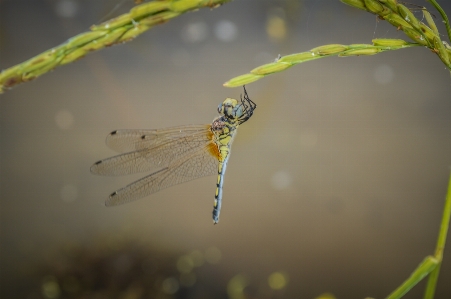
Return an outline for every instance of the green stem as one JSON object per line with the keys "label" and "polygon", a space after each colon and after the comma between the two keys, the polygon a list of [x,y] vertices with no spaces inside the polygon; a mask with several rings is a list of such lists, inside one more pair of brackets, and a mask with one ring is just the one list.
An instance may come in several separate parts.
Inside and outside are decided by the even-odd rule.
{"label": "green stem", "polygon": [[423,261],[415,270],[407,280],[387,297],[387,299],[396,299],[400,298],[404,295],[411,289],[427,275],[437,267],[438,262],[433,256],[427,256]]}
{"label": "green stem", "polygon": [[444,21],[447,31],[449,41],[451,41],[451,29],[450,25],[449,20],[446,14],[439,4],[435,1],[437,0],[426,0],[428,1],[436,8],[442,17]]}
{"label": "green stem", "polygon": [[431,273],[428,280],[424,298],[427,299],[433,299],[439,274],[440,268],[441,263],[445,246],[447,234],[449,226],[451,214],[451,175],[448,186],[448,189],[445,201],[445,205],[440,229],[435,252],[435,257],[439,264]]}

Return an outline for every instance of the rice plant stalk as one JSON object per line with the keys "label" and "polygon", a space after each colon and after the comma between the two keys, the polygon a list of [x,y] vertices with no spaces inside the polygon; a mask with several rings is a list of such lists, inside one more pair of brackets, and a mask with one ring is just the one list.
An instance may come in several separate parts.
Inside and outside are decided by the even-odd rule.
{"label": "rice plant stalk", "polygon": [[317,59],[333,56],[345,57],[352,56],[374,55],[382,52],[407,48],[421,45],[417,43],[410,43],[400,39],[374,39],[372,44],[353,44],[349,45],[333,44],[317,47],[308,51],[280,57],[272,63],[266,64],[251,70],[249,74],[242,75],[231,79],[222,85],[229,87],[239,87],[250,83],[262,78],[267,75],[283,71],[297,64]]}
{"label": "rice plant stalk", "polygon": [[429,276],[424,296],[424,299],[433,299],[438,278],[439,272],[443,257],[443,253],[445,246],[451,213],[451,175],[449,176],[448,189],[445,199],[445,204],[440,229],[434,256],[427,256],[414,271],[411,276],[387,297],[387,299],[396,299],[400,298],[404,295],[418,283],[428,275]]}
{"label": "rice plant stalk", "polygon": [[450,42],[451,40],[451,27],[449,21],[449,20],[446,14],[439,4],[438,4],[436,0],[426,0],[429,2],[433,5],[443,18],[443,21],[447,30],[448,38]]}
{"label": "rice plant stalk", "polygon": [[440,268],[441,263],[443,258],[443,254],[445,247],[448,230],[450,222],[451,214],[451,176],[450,178],[445,203],[439,234],[435,251],[434,257],[437,259],[438,263],[437,267],[432,271],[428,279],[424,299],[432,299],[434,296],[436,286],[439,274]]}
{"label": "rice plant stalk", "polygon": [[[451,49],[446,41],[442,41],[439,34],[436,26],[429,12],[424,7],[423,11],[428,24],[427,25],[416,18],[414,14],[404,5],[397,2],[397,0],[340,0],[341,2],[354,7],[371,13],[377,15],[380,19],[385,20],[403,32],[414,41],[414,43],[402,42],[406,43],[400,47],[395,46],[397,40],[386,39],[387,47],[377,46],[373,40],[373,45],[364,44],[360,45],[343,46],[348,48],[339,50],[337,47],[337,53],[315,53],[311,50],[307,52],[285,56],[273,63],[261,66],[253,70],[248,74],[242,75],[231,79],[222,85],[229,87],[238,87],[258,80],[268,75],[282,71],[296,64],[315,59],[334,55],[342,57],[349,56],[372,55],[391,50],[396,50],[417,45],[421,45],[427,47],[440,58],[447,68],[451,71]],[[428,0],[440,13],[446,26],[449,38],[451,39],[451,30],[448,18],[443,10],[435,0]],[[287,62],[284,58],[294,56],[300,59],[291,59]],[[327,47],[331,47],[335,45],[326,45],[318,48]],[[308,57],[310,52],[312,57]]]}
{"label": "rice plant stalk", "polygon": [[155,26],[166,22],[186,12],[195,10],[206,7],[215,8],[232,0],[159,0],[142,4],[134,7],[129,12],[107,21],[100,24],[91,26],[90,31],[82,33],[68,40],[62,44],[21,63],[4,70],[0,74],[0,93],[18,84],[32,80],[50,71],[59,66],[71,63],[83,57],[87,54],[113,45],[120,44],[130,41],[151,28]]}
{"label": "rice plant stalk", "polygon": [[406,281],[402,283],[399,287],[388,296],[387,295],[387,299],[398,299],[402,297],[418,283],[435,269],[436,269],[439,263],[436,258],[431,256],[427,256],[414,271]]}

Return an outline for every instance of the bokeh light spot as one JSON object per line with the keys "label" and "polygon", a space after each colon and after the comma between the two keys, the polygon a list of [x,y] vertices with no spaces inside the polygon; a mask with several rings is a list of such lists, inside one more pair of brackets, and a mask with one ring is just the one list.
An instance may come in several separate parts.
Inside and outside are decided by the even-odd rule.
{"label": "bokeh light spot", "polygon": [[384,64],[382,64],[375,69],[374,74],[374,79],[380,84],[387,84],[393,81],[394,77],[394,72],[392,67],[388,65]]}
{"label": "bokeh light spot", "polygon": [[190,256],[186,255],[184,255],[180,257],[177,262],[177,268],[180,273],[190,273],[193,267],[194,267],[194,263]]}
{"label": "bokeh light spot", "polygon": [[73,128],[74,118],[72,114],[72,113],[67,110],[61,110],[57,112],[55,116],[55,121],[57,125],[61,130],[65,130]]}
{"label": "bokeh light spot", "polygon": [[315,298],[316,299],[336,299],[336,298],[333,294],[329,293],[324,293]]}
{"label": "bokeh light spot", "polygon": [[216,24],[214,32],[215,32],[215,36],[220,40],[225,42],[229,42],[234,40],[237,36],[238,30],[237,31],[237,27],[233,22],[226,20],[222,20]]}
{"label": "bokeh light spot", "polygon": [[182,32],[182,36],[183,40],[187,42],[192,43],[200,42],[204,40],[208,37],[208,26],[203,22],[197,22],[186,25],[183,29]]}
{"label": "bokeh light spot", "polygon": [[61,292],[58,284],[55,277],[51,276],[46,276],[43,280],[41,288],[42,288],[42,294],[45,298],[54,299],[52,298],[57,298],[59,297]]}
{"label": "bokeh light spot", "polygon": [[247,277],[242,274],[238,274],[231,278],[227,286],[227,292],[229,296],[230,299],[243,299],[247,298],[244,293],[245,286],[246,287],[249,283]]}
{"label": "bokeh light spot", "polygon": [[281,190],[285,189],[290,186],[293,180],[291,175],[288,172],[284,171],[278,171],[272,176],[271,181],[271,185],[272,185],[274,189]]}
{"label": "bokeh light spot", "polygon": [[61,0],[56,2],[55,7],[56,14],[61,17],[66,18],[73,18],[78,13],[79,9],[79,5],[77,1],[71,0]]}
{"label": "bokeh light spot", "polygon": [[203,265],[205,261],[204,256],[201,251],[197,250],[193,250],[189,255],[191,258],[193,262],[195,267],[199,267]]}
{"label": "bokeh light spot", "polygon": [[284,39],[285,39],[287,31],[286,27],[286,23],[284,19],[278,16],[270,16],[267,21],[266,31],[271,40],[276,41],[280,41]]}
{"label": "bokeh light spot", "polygon": [[172,277],[165,279],[162,284],[162,288],[165,293],[171,295],[176,293],[179,289],[179,284],[178,280]]}
{"label": "bokeh light spot", "polygon": [[287,287],[286,286],[288,282],[287,275],[282,273],[283,272],[273,272],[268,278],[268,283],[270,287],[271,288],[275,290],[279,290],[285,287]]}

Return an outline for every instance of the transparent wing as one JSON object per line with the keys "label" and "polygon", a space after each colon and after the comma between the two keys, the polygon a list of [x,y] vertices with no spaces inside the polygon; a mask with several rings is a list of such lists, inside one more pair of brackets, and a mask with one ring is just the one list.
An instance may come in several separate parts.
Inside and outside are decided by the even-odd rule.
{"label": "transparent wing", "polygon": [[201,133],[210,128],[210,125],[204,124],[202,125],[188,125],[163,129],[147,130],[120,130],[114,131],[107,136],[106,143],[111,149],[119,153],[124,153],[138,150],[146,148],[151,148],[168,141],[192,135],[192,134]]}
{"label": "transparent wing", "polygon": [[211,154],[209,148],[210,144],[203,148],[199,149],[190,156],[178,160],[166,167],[130,184],[125,187],[114,192],[110,196],[105,202],[106,206],[112,206],[126,203],[149,195],[169,187],[205,176],[217,174],[218,168],[218,161],[217,157]]}
{"label": "transparent wing", "polygon": [[123,175],[154,170],[158,168],[166,167],[173,161],[181,159],[205,147],[212,142],[213,135],[210,129],[210,125],[188,126],[188,130],[184,127],[161,130],[123,130],[114,132],[108,136],[107,141],[111,147],[122,150],[134,148],[133,151],[112,157],[96,162],[91,168],[92,174],[107,175]]}

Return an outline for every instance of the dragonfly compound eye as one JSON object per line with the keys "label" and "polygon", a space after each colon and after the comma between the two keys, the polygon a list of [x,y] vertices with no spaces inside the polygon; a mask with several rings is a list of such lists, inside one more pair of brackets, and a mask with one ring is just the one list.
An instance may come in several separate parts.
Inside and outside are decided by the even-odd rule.
{"label": "dragonfly compound eye", "polygon": [[236,118],[238,118],[242,116],[243,114],[243,110],[242,105],[238,105],[233,108],[233,116]]}

